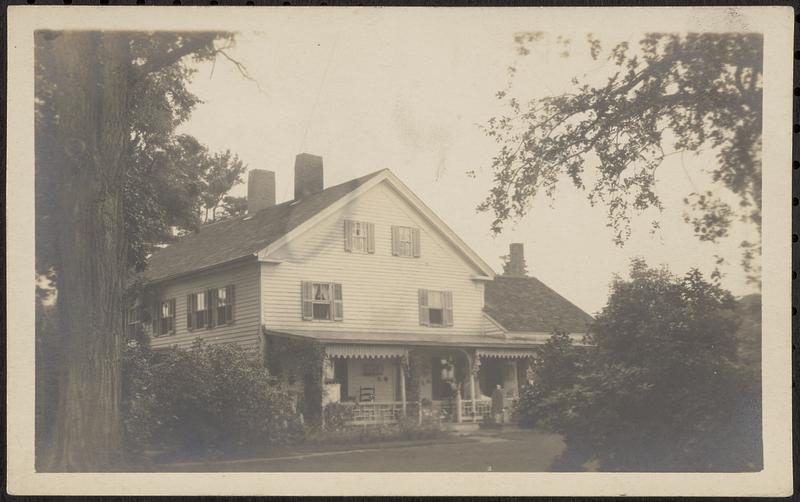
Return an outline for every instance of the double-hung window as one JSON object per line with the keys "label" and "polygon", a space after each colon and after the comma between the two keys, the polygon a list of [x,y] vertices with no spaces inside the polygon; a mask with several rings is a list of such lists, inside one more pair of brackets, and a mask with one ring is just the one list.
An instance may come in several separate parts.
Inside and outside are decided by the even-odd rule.
{"label": "double-hung window", "polygon": [[216,310],[216,324],[220,325],[223,324],[232,323],[234,319],[234,286],[229,286],[223,287],[215,290]]}
{"label": "double-hung window", "polygon": [[232,323],[234,319],[234,285],[223,287],[210,289],[200,292],[191,294],[187,296],[187,327],[189,330],[202,328],[211,328],[215,326]]}
{"label": "double-hung window", "polygon": [[374,224],[369,222],[349,220],[344,220],[345,244],[345,250],[349,252],[360,253],[374,253]]}
{"label": "double-hung window", "polygon": [[419,305],[419,321],[421,325],[430,326],[437,326],[441,327],[453,325],[453,307],[452,292],[448,291],[436,291],[424,289],[420,289],[418,293]]}
{"label": "double-hung window", "polygon": [[209,290],[188,295],[187,300],[187,329],[191,330],[211,327],[211,305],[210,301],[211,295]]}
{"label": "double-hung window", "polygon": [[153,331],[156,336],[160,336],[175,333],[175,321],[176,301],[174,298],[157,303],[153,319]]}
{"label": "double-hung window", "polygon": [[302,282],[302,318],[305,320],[328,320],[339,321],[343,319],[342,285],[338,283],[309,282]]}
{"label": "double-hung window", "polygon": [[396,256],[413,257],[419,257],[421,253],[420,232],[419,228],[403,226],[392,226],[392,254]]}

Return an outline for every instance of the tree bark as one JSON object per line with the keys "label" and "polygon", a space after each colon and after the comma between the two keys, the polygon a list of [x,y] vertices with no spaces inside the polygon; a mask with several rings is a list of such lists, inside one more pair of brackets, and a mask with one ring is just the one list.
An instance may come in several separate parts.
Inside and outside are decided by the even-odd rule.
{"label": "tree bark", "polygon": [[126,269],[124,221],[122,194],[129,138],[128,99],[132,65],[129,40],[124,33],[102,32],[63,32],[48,42],[54,55],[55,69],[53,76],[57,89],[55,100],[58,117],[57,145],[61,163],[58,175],[61,185],[55,194],[58,220],[55,238],[59,257],[56,264],[59,314],[64,337],[64,352],[52,449],[47,466],[52,471],[98,471],[118,469],[122,461],[120,398],[120,379],[123,324],[123,297]]}

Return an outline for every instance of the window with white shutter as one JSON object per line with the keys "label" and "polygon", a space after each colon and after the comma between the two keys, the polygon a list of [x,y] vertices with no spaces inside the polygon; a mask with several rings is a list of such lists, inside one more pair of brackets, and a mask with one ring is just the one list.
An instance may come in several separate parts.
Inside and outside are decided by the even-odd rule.
{"label": "window with white shutter", "polygon": [[360,253],[374,253],[374,224],[369,222],[349,220],[344,220],[345,242],[345,250],[349,252]]}
{"label": "window with white shutter", "polygon": [[421,325],[442,327],[453,325],[453,309],[452,292],[448,291],[437,291],[420,289],[418,294],[419,300],[419,320]]}
{"label": "window with white shutter", "polygon": [[343,310],[342,285],[338,283],[302,282],[302,316],[304,320],[331,320],[338,321],[343,320]]}
{"label": "window with white shutter", "polygon": [[420,228],[401,226],[392,226],[392,254],[396,256],[411,257],[418,257],[421,255]]}

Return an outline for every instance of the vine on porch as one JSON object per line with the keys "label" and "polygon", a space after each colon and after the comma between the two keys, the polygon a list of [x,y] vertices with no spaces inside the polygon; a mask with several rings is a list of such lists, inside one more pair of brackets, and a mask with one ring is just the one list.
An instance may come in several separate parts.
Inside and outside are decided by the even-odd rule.
{"label": "vine on porch", "polygon": [[306,420],[316,423],[320,420],[323,390],[322,378],[324,365],[326,357],[324,346],[315,340],[275,336],[269,335],[263,327],[267,342],[267,365],[270,373],[290,385],[300,384],[302,391],[302,411]]}

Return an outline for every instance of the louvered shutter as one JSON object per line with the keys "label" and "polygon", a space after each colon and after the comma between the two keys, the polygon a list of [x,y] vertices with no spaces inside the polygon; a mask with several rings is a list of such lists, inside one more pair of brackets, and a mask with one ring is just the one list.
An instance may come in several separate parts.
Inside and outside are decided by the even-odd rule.
{"label": "louvered shutter", "polygon": [[443,304],[444,326],[453,326],[453,311],[452,292],[448,291],[444,291],[442,297],[443,295]]}
{"label": "louvered shutter", "polygon": [[217,295],[217,289],[210,289],[206,291],[206,302],[207,306],[206,311],[206,327],[210,329],[214,327],[217,323],[217,308],[218,304]]}
{"label": "louvered shutter", "polygon": [[420,257],[421,255],[420,228],[412,228],[412,235],[413,257]]}
{"label": "louvered shutter", "polygon": [[187,330],[192,331],[194,328],[194,320],[196,308],[196,304],[197,298],[195,294],[187,295],[187,303],[186,301],[187,309]]}
{"label": "louvered shutter", "polygon": [[234,285],[226,286],[226,293],[228,300],[227,312],[228,314],[228,323],[233,323],[235,319],[235,289]]}
{"label": "louvered shutter", "polygon": [[170,305],[170,312],[171,316],[170,325],[170,332],[173,333],[176,331],[176,314],[177,316],[176,307],[176,299],[173,298],[169,301]]}
{"label": "louvered shutter", "polygon": [[344,237],[345,251],[351,252],[353,247],[352,235],[353,231],[353,221],[345,219],[344,222]]}
{"label": "louvered shutter", "polygon": [[430,318],[428,304],[428,291],[424,289],[419,289],[418,293],[419,301],[419,320],[420,324],[426,326],[430,325]]}
{"label": "louvered shutter", "polygon": [[330,287],[332,292],[333,319],[339,321],[343,320],[343,308],[342,289],[342,285],[338,283],[332,283]]}
{"label": "louvered shutter", "polygon": [[391,227],[392,247],[392,255],[396,256],[400,254],[399,251],[399,227],[393,226]]}
{"label": "louvered shutter", "polygon": [[313,320],[313,286],[311,282],[303,281],[301,284],[302,312],[302,320]]}
{"label": "louvered shutter", "polygon": [[365,223],[366,235],[366,240],[367,252],[371,254],[375,252],[374,223]]}

